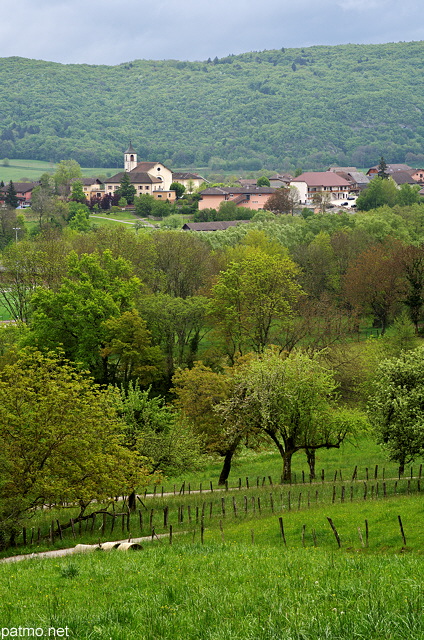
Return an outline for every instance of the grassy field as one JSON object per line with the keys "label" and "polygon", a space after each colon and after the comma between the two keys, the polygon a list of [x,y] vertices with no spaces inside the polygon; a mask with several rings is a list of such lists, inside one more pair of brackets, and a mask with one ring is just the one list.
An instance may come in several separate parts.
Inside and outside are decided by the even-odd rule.
{"label": "grassy field", "polygon": [[[4,164],[4,160],[0,160],[0,178],[5,184],[11,180],[14,182],[31,181],[37,181],[43,173],[54,173],[57,164],[33,160],[28,160],[10,159],[6,167]],[[110,176],[118,172],[121,168],[101,168],[80,168],[84,177]]]}
{"label": "grassy field", "polygon": [[[110,516],[86,520],[74,540],[71,528],[63,530],[63,539],[15,548],[14,553],[73,546],[77,542],[91,543],[148,536],[139,552],[96,552],[49,559],[34,558],[11,564],[0,564],[0,626],[8,631],[20,627],[43,629],[67,629],[68,637],[81,640],[111,638],[115,640],[350,640],[424,640],[423,595],[424,554],[423,504],[419,461],[399,480],[396,466],[387,464],[379,449],[366,437],[354,444],[320,454],[318,470],[324,469],[324,481],[302,482],[302,455],[296,461],[296,483],[278,485],[281,462],[271,451],[244,455],[237,460],[227,491],[217,490],[216,479],[219,466],[212,464],[200,474],[187,477],[181,493],[180,479],[170,479],[164,489],[171,489],[171,495],[161,495],[162,487],[137,502],[137,510],[128,521],[123,503],[115,502],[114,530]],[[52,521],[59,517],[62,523],[76,513],[72,508],[61,511],[45,509],[28,522],[27,537],[40,526],[44,534]],[[157,534],[166,533],[165,537],[151,539],[152,526]],[[332,521],[340,540],[340,546],[328,519]],[[205,492],[212,478],[214,492]],[[171,523],[174,534],[170,545],[169,530]],[[356,465],[356,480],[351,480]]]}
{"label": "grassy field", "polygon": [[[340,480],[340,473],[343,480],[349,480],[352,476],[356,465],[359,480],[366,479],[368,470],[368,477],[372,478],[375,474],[375,465],[379,466],[378,475],[381,480],[383,473],[385,477],[398,477],[398,466],[394,463],[389,462],[380,446],[376,444],[372,438],[366,435],[361,435],[356,438],[344,443],[338,448],[317,450],[316,457],[316,474],[319,480],[324,469],[324,480],[333,480],[336,471]],[[271,476],[276,483],[280,481],[282,470],[282,458],[274,449],[266,449],[258,452],[245,450],[242,454],[234,457],[229,478],[230,486],[238,487],[239,477],[246,484],[246,477],[249,477],[250,485],[257,484],[258,477],[262,483],[264,477]],[[193,489],[198,489],[201,482],[204,488],[208,488],[211,480],[216,487],[223,460],[214,458],[199,471],[172,478],[165,478],[162,484],[166,492],[173,491],[174,483],[179,489],[184,480],[187,488],[189,482]],[[303,475],[308,479],[309,469],[305,455],[300,452],[293,456],[292,469],[294,482],[302,482]]]}
{"label": "grassy field", "polygon": [[[54,559],[36,559],[0,566],[0,616],[2,628],[31,627],[39,629],[68,628],[68,637],[80,639],[149,640],[239,640],[350,640],[357,638],[368,640],[419,640],[424,638],[423,597],[423,577],[424,564],[422,527],[416,526],[405,548],[397,525],[397,511],[402,511],[406,531],[412,531],[414,521],[422,520],[423,506],[418,497],[406,497],[373,505],[366,512],[343,505],[334,506],[331,515],[340,532],[343,547],[339,549],[324,514],[316,511],[307,526],[308,533],[302,546],[302,527],[305,522],[305,513],[284,515],[286,546],[282,541],[276,516],[241,525],[206,528],[203,545],[199,539],[199,527],[194,535],[174,536],[172,547],[166,539],[143,543],[143,550],[136,552],[95,552]],[[370,544],[364,548],[357,538],[353,545],[347,532],[363,525],[364,514],[369,518]],[[313,543],[309,528],[313,521],[316,528],[317,547]]]}

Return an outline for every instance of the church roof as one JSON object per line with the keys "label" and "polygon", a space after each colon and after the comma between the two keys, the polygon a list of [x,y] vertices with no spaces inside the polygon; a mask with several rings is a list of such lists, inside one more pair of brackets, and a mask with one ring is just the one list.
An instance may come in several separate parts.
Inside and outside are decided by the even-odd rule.
{"label": "church roof", "polygon": [[[137,166],[136,168],[126,174],[130,177],[130,182],[134,184],[153,184],[162,183],[162,180],[159,178],[153,177],[145,171],[140,171]],[[115,175],[106,179],[105,182],[108,184],[120,184],[123,176],[126,172],[122,171]]]}
{"label": "church roof", "polygon": [[134,154],[136,153],[133,147],[131,142],[130,141],[129,148],[124,152],[127,154]]}

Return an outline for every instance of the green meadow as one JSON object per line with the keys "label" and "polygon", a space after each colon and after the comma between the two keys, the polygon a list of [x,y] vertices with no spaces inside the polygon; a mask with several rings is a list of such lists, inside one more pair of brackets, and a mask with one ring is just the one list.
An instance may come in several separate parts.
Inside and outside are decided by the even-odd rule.
{"label": "green meadow", "polygon": [[[217,486],[219,464],[212,462],[202,471],[184,478],[170,478],[138,498],[135,512],[129,516],[125,504],[117,500],[113,506],[114,517],[98,515],[68,529],[48,540],[48,527],[58,519],[63,524],[77,513],[73,506],[39,510],[27,524],[27,545],[20,538],[13,552],[29,554],[84,543],[95,545],[104,541],[144,538],[140,551],[94,551],[47,559],[35,557],[12,563],[0,563],[0,626],[8,632],[13,628],[64,629],[68,637],[80,640],[111,638],[115,640],[353,640],[419,640],[424,638],[423,604],[424,540],[421,460],[408,469],[400,479],[395,465],[387,463],[379,447],[365,436],[336,450],[320,451],[317,462],[317,480],[309,483],[302,455],[295,456],[293,484],[279,484],[280,460],[272,451],[251,452],[236,459],[227,488]],[[43,538],[36,540],[38,528]],[[94,511],[103,505],[92,505]]]}
{"label": "green meadow", "polygon": [[[48,162],[24,159],[10,159],[8,160],[0,159],[0,178],[5,184],[11,180],[14,182],[37,181],[43,173],[53,173],[58,164]],[[85,168],[81,167],[83,177],[111,176],[121,169],[117,168]]]}

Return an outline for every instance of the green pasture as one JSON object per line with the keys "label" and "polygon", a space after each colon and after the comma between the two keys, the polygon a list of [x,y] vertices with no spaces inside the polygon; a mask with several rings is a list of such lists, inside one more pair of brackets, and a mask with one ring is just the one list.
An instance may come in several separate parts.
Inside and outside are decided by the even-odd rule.
{"label": "green pasture", "polygon": [[[150,536],[153,530],[158,535],[169,535],[170,525],[176,534],[188,533],[194,538],[199,537],[202,524],[206,529],[206,534],[212,541],[227,535],[233,540],[250,538],[252,530],[258,542],[268,543],[278,537],[278,517],[288,518],[288,526],[296,522],[295,531],[305,528],[309,541],[321,529],[325,531],[324,538],[317,534],[318,545],[333,546],[334,542],[327,520],[337,512],[337,522],[342,525],[342,539],[350,539],[349,545],[359,545],[357,527],[362,527],[365,541],[365,520],[372,522],[377,517],[386,524],[373,523],[373,548],[391,548],[401,541],[397,515],[404,517],[409,538],[415,531],[416,522],[422,517],[423,506],[421,494],[424,487],[422,463],[409,468],[400,479],[395,467],[355,465],[357,474],[348,473],[340,463],[337,473],[327,466],[314,482],[309,482],[306,476],[297,476],[291,484],[281,484],[277,476],[265,475],[265,465],[257,477],[247,476],[222,488],[213,482],[185,482],[173,485],[169,492],[162,486],[157,486],[152,492],[138,495],[135,512],[128,512],[127,504],[121,500],[112,500],[102,505],[94,503],[86,510],[87,519],[71,526],[71,518],[77,518],[78,509],[71,505],[54,506],[35,511],[25,523],[25,529],[18,534],[15,547],[3,552],[3,556],[71,547],[77,543],[96,544],[107,541]],[[388,517],[389,508],[396,510],[401,499],[408,509]],[[298,533],[288,534],[295,546],[299,546],[301,542]],[[423,548],[423,538],[414,541],[414,549]]]}
{"label": "green pasture", "polygon": [[241,535],[238,541],[209,540],[193,542],[188,536],[176,537],[172,546],[163,542],[146,543],[139,552],[95,552],[54,559],[33,559],[11,564],[0,565],[0,608],[2,628],[33,627],[38,629],[67,628],[68,637],[80,640],[111,638],[115,640],[351,640],[358,638],[369,640],[421,640],[424,636],[422,575],[424,567],[424,556],[410,551],[368,554],[356,549],[349,549],[285,546],[277,534],[268,544],[246,541]]}
{"label": "green pasture", "polygon": [[[352,477],[356,466],[358,479],[366,479],[368,470],[368,478],[373,478],[375,474],[375,468],[378,464],[377,477],[382,479],[384,473],[385,478],[398,477],[398,466],[394,463],[388,461],[383,449],[368,435],[361,435],[343,443],[340,448],[320,449],[316,451],[316,479],[320,479],[324,469],[324,480],[332,480],[337,472],[336,479],[340,479],[340,471],[342,480],[348,480]],[[282,470],[282,459],[278,452],[273,449],[267,448],[259,451],[245,450],[234,457],[229,478],[229,486],[238,487],[240,478],[245,486],[247,476],[251,486],[263,481],[264,476],[267,480],[270,475],[275,484],[280,481]],[[204,488],[209,488],[210,482],[216,487],[223,462],[223,458],[210,458],[208,463],[200,470],[175,477],[164,478],[163,482],[155,488],[158,492],[163,485],[165,492],[174,491],[174,485],[179,489],[184,481],[187,489],[189,482],[192,488],[199,489],[200,482]],[[309,479],[309,470],[305,454],[301,451],[293,456],[292,462],[293,482],[301,482],[303,478]],[[148,491],[154,491],[153,485]]]}
{"label": "green pasture", "polygon": [[[116,517],[98,515],[72,528],[65,529],[50,542],[46,534],[51,523],[64,522],[78,513],[74,507],[42,509],[27,522],[25,548],[21,537],[12,553],[31,553],[83,543],[95,545],[105,541],[144,537],[141,551],[97,551],[47,559],[33,558],[14,563],[0,563],[0,619],[2,628],[66,629],[69,638],[128,640],[355,640],[424,640],[423,604],[424,544],[422,484],[420,460],[399,479],[396,467],[386,462],[379,448],[365,437],[338,450],[324,451],[318,458],[317,472],[324,468],[324,481],[302,482],[302,455],[297,456],[296,483],[280,485],[277,477],[282,465],[273,452],[247,453],[237,459],[227,491],[205,481],[220,469],[215,463],[183,484],[168,480],[169,494],[157,485],[155,494],[141,495],[131,516],[121,500],[108,505],[92,504],[90,509],[108,508]],[[44,536],[40,543],[36,541],[38,527]],[[336,530],[339,542],[330,524],[329,517]],[[356,465],[356,480],[351,480]]]}
{"label": "green pasture", "polygon": [[[58,164],[48,162],[23,159],[10,159],[6,167],[4,164],[4,159],[0,159],[0,178],[5,184],[11,180],[14,182],[33,181],[38,180],[43,173],[53,173]],[[120,169],[114,168],[103,168],[81,168],[82,175],[85,177],[96,177],[100,175],[112,176]]]}

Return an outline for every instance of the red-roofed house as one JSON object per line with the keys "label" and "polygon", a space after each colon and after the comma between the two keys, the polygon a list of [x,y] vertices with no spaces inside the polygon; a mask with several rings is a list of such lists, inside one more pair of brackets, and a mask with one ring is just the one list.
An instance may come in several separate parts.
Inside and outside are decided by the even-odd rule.
{"label": "red-roofed house", "polygon": [[299,193],[299,204],[312,205],[314,195],[318,193],[328,193],[333,204],[337,204],[347,199],[352,185],[346,180],[333,171],[326,171],[324,172],[306,172],[293,179],[290,183],[290,186],[296,187]]}

